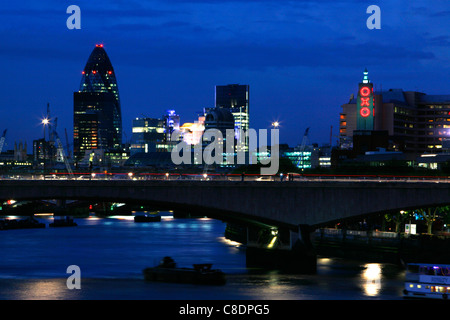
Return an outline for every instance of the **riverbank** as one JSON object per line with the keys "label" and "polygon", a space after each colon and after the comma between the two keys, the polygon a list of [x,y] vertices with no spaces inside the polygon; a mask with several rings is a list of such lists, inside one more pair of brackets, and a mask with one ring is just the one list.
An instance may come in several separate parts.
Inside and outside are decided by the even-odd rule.
{"label": "riverbank", "polygon": [[318,255],[355,259],[371,262],[377,262],[392,263],[402,265],[415,262],[428,263],[450,263],[450,239],[446,237],[435,236],[422,234],[420,235],[407,235],[390,232],[372,232],[335,229],[318,229],[314,235],[314,246]]}

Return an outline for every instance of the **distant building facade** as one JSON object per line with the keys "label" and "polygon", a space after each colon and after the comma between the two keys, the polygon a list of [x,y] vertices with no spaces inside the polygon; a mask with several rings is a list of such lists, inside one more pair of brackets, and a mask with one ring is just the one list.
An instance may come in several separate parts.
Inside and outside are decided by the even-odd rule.
{"label": "distant building facade", "polygon": [[133,121],[132,130],[132,134],[130,152],[131,155],[142,152],[147,153],[152,152],[163,151],[167,151],[166,140],[166,127],[164,119],[148,118],[137,118]]}
{"label": "distant building facade", "polygon": [[172,135],[180,131],[180,117],[176,112],[175,110],[167,110],[166,113],[163,118],[164,119],[164,123],[166,136],[166,141],[171,141],[172,139]]}
{"label": "distant building facade", "polygon": [[[249,85],[230,84],[228,85],[215,86],[215,107],[220,109],[220,107],[229,109],[234,118],[234,123],[236,134],[236,138],[239,139],[239,131],[242,130],[246,133],[249,129],[250,114],[249,111]],[[249,152],[249,139],[246,137],[242,146],[242,150],[236,149],[236,151],[242,151]]]}
{"label": "distant building facade", "polygon": [[[234,132],[235,126],[235,119],[230,109],[221,107],[216,107],[209,110],[205,117],[204,127],[206,133],[209,130],[216,130],[221,133],[221,137],[208,139],[203,135],[203,149],[209,144],[213,142],[216,143],[219,148],[219,150],[223,150],[222,157],[222,166],[228,166],[227,160],[231,157],[235,158],[234,148],[231,150],[232,154],[231,153],[227,155],[227,140],[229,137],[227,137],[227,130]],[[235,147],[236,143],[235,136],[233,135],[231,138],[234,140],[229,142]],[[219,141],[215,141],[216,138]]]}

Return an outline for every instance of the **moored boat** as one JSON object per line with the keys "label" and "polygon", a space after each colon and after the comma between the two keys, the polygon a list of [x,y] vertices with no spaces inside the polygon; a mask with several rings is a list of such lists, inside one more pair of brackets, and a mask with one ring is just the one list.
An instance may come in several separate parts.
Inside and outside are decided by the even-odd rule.
{"label": "moored boat", "polygon": [[160,264],[154,267],[145,268],[143,271],[144,279],[148,281],[157,281],[166,282],[185,283],[207,285],[224,285],[226,282],[225,274],[221,270],[215,269],[211,269],[212,264],[194,264],[192,268],[177,268],[175,262],[169,257],[164,257]]}
{"label": "moored boat", "polygon": [[66,219],[54,219],[54,222],[49,224],[49,227],[68,227],[77,226],[77,224],[72,218],[68,217],[64,218]]}
{"label": "moored boat", "polygon": [[143,215],[137,215],[134,217],[134,221],[137,222],[157,222],[161,221],[161,216],[158,214],[145,214]]}
{"label": "moored boat", "polygon": [[22,229],[39,228],[45,228],[45,224],[40,222],[32,217],[28,217],[30,218],[22,219],[12,219],[14,220],[5,219],[0,221],[0,230]]}
{"label": "moored boat", "polygon": [[447,300],[450,293],[450,265],[442,264],[416,263],[412,263],[407,265],[405,280],[405,287],[403,291],[404,298],[419,298],[442,299]]}

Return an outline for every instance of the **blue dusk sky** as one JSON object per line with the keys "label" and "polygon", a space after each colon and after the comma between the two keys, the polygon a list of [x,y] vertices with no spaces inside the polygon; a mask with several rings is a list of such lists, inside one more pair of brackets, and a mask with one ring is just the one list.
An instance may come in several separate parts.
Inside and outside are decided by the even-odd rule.
{"label": "blue dusk sky", "polygon": [[[79,89],[82,69],[96,44],[103,44],[116,72],[120,94],[125,139],[131,139],[132,119],[140,116],[161,117],[166,109],[174,109],[180,114],[182,123],[195,121],[197,112],[214,105],[214,86],[235,83],[250,85],[250,126],[255,129],[268,128],[275,119],[281,122],[280,140],[293,146],[300,144],[305,128],[310,127],[309,142],[328,143],[330,139],[330,127],[333,126],[333,144],[337,139],[341,107],[357,89],[365,67],[376,89],[400,88],[434,94],[450,94],[450,2],[446,0],[337,1],[325,0],[320,1],[306,0],[291,1],[275,0],[185,0],[165,1],[161,0],[65,1],[58,0],[20,1],[2,3],[0,11],[0,47],[2,80],[0,88],[0,130],[8,128],[7,149],[13,148],[14,142],[27,141],[30,154],[32,139],[42,138],[43,130],[40,121],[46,112],[46,104],[50,103],[52,116],[58,117],[58,134],[63,137],[66,128],[72,141],[73,119],[73,92]],[[365,24],[369,16],[365,11],[370,4],[381,7],[381,30],[369,30]],[[81,30],[69,30],[66,26],[68,5],[78,5],[81,10]]]}

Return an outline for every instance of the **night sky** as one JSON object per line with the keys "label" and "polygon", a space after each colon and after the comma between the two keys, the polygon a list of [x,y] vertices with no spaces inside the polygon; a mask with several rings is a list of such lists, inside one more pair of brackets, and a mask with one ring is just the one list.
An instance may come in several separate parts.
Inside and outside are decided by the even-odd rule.
{"label": "night sky", "polygon": [[[46,104],[50,103],[52,115],[58,117],[58,133],[63,138],[65,127],[72,142],[73,112],[73,92],[78,90],[84,65],[96,44],[103,44],[115,69],[120,93],[125,140],[131,138],[132,119],[140,116],[161,117],[166,109],[174,109],[180,114],[182,123],[196,121],[196,113],[206,107],[214,107],[214,86],[235,83],[250,85],[250,128],[269,128],[272,121],[277,120],[281,123],[281,141],[294,146],[300,143],[305,129],[310,126],[310,142],[329,143],[331,126],[333,126],[333,144],[337,140],[340,108],[356,90],[366,67],[376,89],[400,88],[434,94],[450,94],[450,2],[446,0],[337,1],[221,0],[138,1],[134,0],[96,1],[27,0],[7,3],[3,2],[0,11],[0,47],[2,79],[0,89],[0,130],[8,128],[7,149],[13,148],[15,141],[28,141],[28,153],[32,153],[32,140],[43,137],[41,121],[46,112]],[[68,30],[66,8],[73,3],[81,8],[81,30]],[[381,30],[369,30],[366,25],[368,6],[374,4],[381,8]]]}

